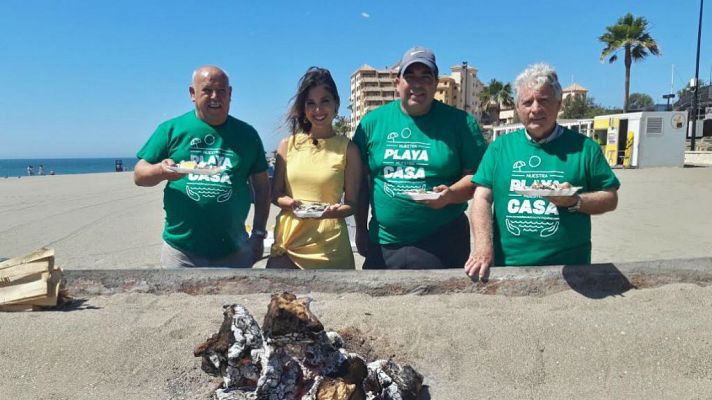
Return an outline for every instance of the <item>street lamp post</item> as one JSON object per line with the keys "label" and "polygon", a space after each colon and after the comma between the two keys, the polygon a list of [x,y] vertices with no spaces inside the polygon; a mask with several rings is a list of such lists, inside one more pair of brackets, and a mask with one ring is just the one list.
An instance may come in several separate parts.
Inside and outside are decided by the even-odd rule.
{"label": "street lamp post", "polygon": [[671,99],[675,97],[675,94],[673,93],[669,93],[671,94],[666,94],[662,96],[663,98],[667,100],[666,112],[667,111],[671,111],[671,107],[670,103]]}
{"label": "street lamp post", "polygon": [[697,49],[696,56],[696,68],[694,82],[693,95],[691,107],[692,114],[690,118],[692,120],[691,139],[691,151],[695,150],[696,131],[698,110],[698,100],[697,102],[699,86],[699,66],[700,52],[701,32],[703,9],[703,0],[700,0],[699,22],[698,27]]}
{"label": "street lamp post", "polygon": [[468,105],[468,101],[467,92],[468,86],[467,77],[468,79],[467,72],[467,65],[468,65],[467,61],[463,61],[462,64],[462,74],[461,84],[462,84],[464,88],[463,93],[463,109],[466,113],[467,111]]}

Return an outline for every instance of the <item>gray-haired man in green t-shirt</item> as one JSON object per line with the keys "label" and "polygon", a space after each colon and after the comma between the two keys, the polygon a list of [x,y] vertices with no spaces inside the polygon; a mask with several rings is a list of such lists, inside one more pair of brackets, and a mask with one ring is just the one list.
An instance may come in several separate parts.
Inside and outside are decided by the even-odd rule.
{"label": "gray-haired man in green t-shirt", "polygon": [[[497,138],[489,147],[473,180],[477,185],[471,210],[476,247],[464,267],[469,276],[486,279],[490,265],[525,266],[569,264],[589,264],[591,260],[591,226],[590,215],[613,211],[617,206],[619,182],[606,161],[596,142],[580,133],[563,128],[555,122],[562,103],[562,93],[556,72],[550,65],[536,64],[525,69],[516,79],[516,111],[525,128]],[[580,193],[549,196],[539,196],[529,190],[536,181],[548,188],[563,188],[580,187]]]}
{"label": "gray-haired man in green t-shirt", "polygon": [[[269,210],[269,181],[262,143],[256,131],[249,124],[228,115],[232,91],[227,74],[218,67],[204,66],[195,70],[189,92],[196,109],[161,124],[137,154],[139,160],[135,167],[134,180],[138,186],[154,186],[167,180],[164,192],[165,226],[163,234],[164,243],[161,253],[161,264],[166,267],[251,267],[256,259],[262,255],[266,221]],[[221,167],[222,171],[213,175],[176,172],[174,165],[182,161]],[[251,237],[247,237],[245,222],[253,195],[254,190],[254,217]]]}
{"label": "gray-haired man in green t-shirt", "polygon": [[[356,242],[360,254],[366,256],[363,269],[461,268],[470,253],[469,224],[464,212],[474,190],[470,179],[487,147],[474,116],[433,99],[438,83],[438,70],[433,53],[428,48],[416,47],[407,51],[401,59],[398,76],[395,81],[399,99],[373,110],[362,119],[353,137],[361,153],[368,184],[363,184],[356,215]],[[433,200],[414,200],[408,193],[434,191]],[[367,228],[367,214],[370,199],[372,214]]]}

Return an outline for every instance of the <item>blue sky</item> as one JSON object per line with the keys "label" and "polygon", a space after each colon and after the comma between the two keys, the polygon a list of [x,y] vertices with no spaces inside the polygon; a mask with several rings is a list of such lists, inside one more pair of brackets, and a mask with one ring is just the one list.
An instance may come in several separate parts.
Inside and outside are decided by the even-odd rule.
{"label": "blue sky", "polygon": [[[378,68],[396,63],[405,49],[418,44],[434,49],[442,72],[465,60],[479,70],[479,77],[485,83],[493,78],[509,82],[529,63],[544,61],[555,65],[564,86],[574,80],[588,89],[597,102],[609,106],[622,106],[624,75],[622,59],[611,65],[598,62],[602,44],[596,39],[625,12],[648,18],[650,31],[661,47],[663,57],[651,57],[632,66],[631,91],[650,94],[658,102],[664,102],[660,96],[670,90],[671,68],[675,65],[675,91],[693,78],[699,7],[698,0],[645,0],[600,0],[595,2],[571,0],[487,2],[465,0],[451,1],[320,1],[211,1],[1,0],[0,5],[0,134],[0,158],[41,158],[123,156],[135,154],[160,122],[191,109],[188,87],[192,70],[202,64],[216,64],[230,72],[233,89],[232,114],[252,124],[261,133],[266,149],[271,150],[285,134],[283,118],[300,76],[312,64],[331,69],[342,98],[341,114],[348,114],[349,76],[364,62]],[[712,73],[712,4],[707,3],[703,20],[700,78],[707,81]]]}

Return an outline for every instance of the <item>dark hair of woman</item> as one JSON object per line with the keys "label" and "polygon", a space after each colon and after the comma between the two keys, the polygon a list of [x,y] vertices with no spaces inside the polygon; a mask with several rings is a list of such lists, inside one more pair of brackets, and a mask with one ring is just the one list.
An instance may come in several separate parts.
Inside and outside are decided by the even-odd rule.
{"label": "dark hair of woman", "polygon": [[332,95],[336,103],[336,111],[338,112],[340,101],[336,85],[330,73],[327,69],[316,67],[310,67],[299,82],[296,95],[292,98],[292,102],[286,119],[292,135],[299,132],[310,133],[311,128],[311,124],[306,117],[305,112],[305,106],[308,95],[311,89],[321,85]]}

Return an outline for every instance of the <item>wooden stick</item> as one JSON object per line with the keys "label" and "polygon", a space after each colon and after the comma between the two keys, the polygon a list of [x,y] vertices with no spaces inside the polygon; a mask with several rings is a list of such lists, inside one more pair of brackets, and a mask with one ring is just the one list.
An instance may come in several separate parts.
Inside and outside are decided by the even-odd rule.
{"label": "wooden stick", "polygon": [[54,261],[54,249],[41,248],[27,255],[0,262],[0,311],[21,311],[32,310],[34,306],[56,306],[62,281],[62,268],[55,268]]}
{"label": "wooden stick", "polygon": [[61,287],[62,275],[62,270],[58,268],[51,272],[50,277],[47,282],[47,294],[39,298],[29,301],[32,305],[43,306],[56,306],[58,301],[59,292]]}
{"label": "wooden stick", "polygon": [[41,296],[43,297],[47,296],[48,290],[48,286],[49,272],[44,272],[41,274],[37,274],[40,278],[30,282],[10,286],[0,287],[0,305],[5,304],[9,304],[20,301],[27,300],[34,297]]}
{"label": "wooden stick", "polygon": [[49,248],[41,248],[27,255],[19,257],[13,258],[0,262],[0,270],[18,265],[46,259],[51,261],[51,267],[54,267],[54,249]]}
{"label": "wooden stick", "polygon": [[51,271],[48,261],[38,261],[26,263],[0,269],[0,287],[7,286],[25,277],[39,273]]}

